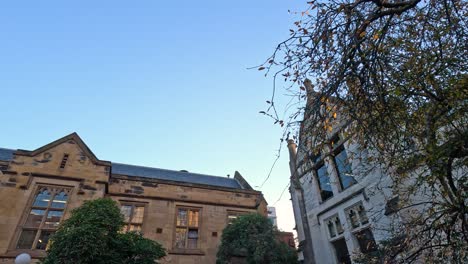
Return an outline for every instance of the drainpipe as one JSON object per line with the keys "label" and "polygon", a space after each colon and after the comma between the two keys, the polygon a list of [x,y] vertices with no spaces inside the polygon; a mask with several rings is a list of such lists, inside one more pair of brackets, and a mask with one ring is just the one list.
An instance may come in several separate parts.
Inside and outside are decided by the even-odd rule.
{"label": "drainpipe", "polygon": [[[300,219],[296,219],[296,222],[301,220],[304,236],[304,240],[299,242],[300,247],[303,253],[304,259],[304,264],[315,264],[314,251],[313,253],[312,241],[308,218],[305,204],[304,199],[304,192],[300,182],[296,165],[297,163],[297,146],[291,138],[288,142],[289,155],[290,159],[289,165],[290,165],[291,179],[291,195],[293,195],[293,192],[299,192],[299,195],[295,197],[297,197],[297,201],[300,217]],[[294,201],[293,206],[294,208]]]}

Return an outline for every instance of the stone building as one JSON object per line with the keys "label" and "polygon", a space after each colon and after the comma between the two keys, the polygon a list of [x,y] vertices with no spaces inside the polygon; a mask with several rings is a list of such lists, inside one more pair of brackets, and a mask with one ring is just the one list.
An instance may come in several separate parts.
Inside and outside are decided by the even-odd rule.
{"label": "stone building", "polygon": [[286,244],[287,245],[291,248],[295,250],[296,250],[296,246],[294,238],[294,234],[291,232],[278,231],[277,237],[278,241],[279,241]]}
{"label": "stone building", "polygon": [[268,206],[267,209],[268,214],[267,216],[269,220],[270,218],[270,220],[275,228],[276,226],[277,228],[277,221],[276,208],[271,206]]}
{"label": "stone building", "polygon": [[134,230],[141,231],[145,237],[155,240],[162,244],[168,251],[163,263],[215,263],[217,250],[220,240],[222,231],[229,221],[239,215],[250,212],[257,212],[266,216],[267,212],[266,203],[260,191],[253,190],[237,171],[233,178],[211,176],[180,171],[176,171],[115,163],[98,159],[75,132],[32,151],[22,150],[0,149],[0,263],[13,263],[14,258],[21,253],[28,253],[36,260],[45,256],[49,237],[57,228],[60,222],[69,217],[71,210],[81,205],[84,201],[108,196],[119,203],[127,224],[124,230]]}
{"label": "stone building", "polygon": [[[353,263],[351,255],[356,253],[374,251],[378,242],[389,237],[388,228],[395,219],[388,207],[394,199],[390,179],[374,164],[365,163],[363,157],[367,153],[345,133],[347,123],[345,118],[341,117],[339,111],[331,111],[330,127],[326,128],[326,142],[317,142],[310,133],[310,127],[316,125],[308,117],[311,112],[319,111],[327,105],[325,99],[319,107],[308,99],[305,118],[301,127],[298,145],[293,139],[288,141],[290,159],[291,181],[290,190],[299,242],[299,257],[303,263],[337,264],[349,264]],[[306,85],[310,95],[311,88]]]}

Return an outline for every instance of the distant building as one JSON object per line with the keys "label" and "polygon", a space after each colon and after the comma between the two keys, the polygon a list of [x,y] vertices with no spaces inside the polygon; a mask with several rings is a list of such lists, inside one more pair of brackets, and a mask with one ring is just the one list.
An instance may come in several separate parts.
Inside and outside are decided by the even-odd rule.
{"label": "distant building", "polygon": [[280,241],[284,243],[290,247],[294,249],[296,249],[296,244],[294,238],[294,234],[291,232],[286,232],[280,231],[277,236],[278,241]]}
{"label": "distant building", "polygon": [[269,206],[267,207],[268,215],[268,220],[269,218],[273,225],[273,226],[277,227],[277,223],[276,208],[274,207]]}
{"label": "distant building", "polygon": [[35,261],[45,256],[49,238],[55,231],[63,220],[69,217],[71,210],[81,205],[84,201],[104,197],[109,197],[118,202],[126,221],[125,231],[140,231],[146,237],[160,242],[168,251],[162,263],[181,263],[190,264],[215,263],[222,231],[230,220],[242,214],[256,212],[266,216],[267,212],[266,203],[261,192],[253,190],[237,171],[233,178],[209,176],[200,174],[116,163],[98,159],[75,132],[32,151],[22,150],[0,149],[0,219],[0,263],[13,263],[16,256],[21,253],[29,253]]}

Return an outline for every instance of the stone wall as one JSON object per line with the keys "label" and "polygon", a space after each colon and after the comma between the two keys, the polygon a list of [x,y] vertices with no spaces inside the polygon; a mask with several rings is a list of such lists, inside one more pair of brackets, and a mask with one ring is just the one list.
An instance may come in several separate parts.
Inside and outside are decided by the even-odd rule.
{"label": "stone wall", "polygon": [[[197,264],[204,263],[215,263],[217,248],[220,242],[222,231],[227,224],[227,211],[246,212],[258,212],[266,216],[266,203],[260,191],[234,189],[203,185],[166,181],[122,175],[110,175],[111,162],[98,160],[75,134],[68,136],[34,151],[17,150],[11,161],[0,161],[0,231],[0,263],[13,263],[16,256],[24,252],[29,253],[36,261],[45,255],[44,250],[17,250],[16,246],[22,227],[29,213],[29,209],[40,186],[62,186],[71,189],[63,218],[69,218],[71,210],[82,205],[84,201],[108,196],[119,203],[137,203],[145,206],[142,230],[144,236],[159,242],[169,251],[163,263]],[[173,247],[175,239],[175,228],[177,207],[196,208],[200,213],[198,250],[175,250]]]}

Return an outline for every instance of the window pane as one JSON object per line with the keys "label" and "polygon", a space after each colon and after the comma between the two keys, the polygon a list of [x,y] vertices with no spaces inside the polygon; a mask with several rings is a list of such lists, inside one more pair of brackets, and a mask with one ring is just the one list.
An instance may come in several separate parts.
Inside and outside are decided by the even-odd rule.
{"label": "window pane", "polygon": [[43,217],[45,213],[45,210],[36,209],[32,209],[29,215],[25,224],[26,227],[39,227],[40,223],[41,224]]}
{"label": "window pane", "polygon": [[351,165],[348,160],[348,158],[346,152],[344,148],[342,148],[339,153],[335,156],[335,160],[340,179],[341,184],[343,189],[345,189],[352,185],[356,182],[353,176],[352,177]]}
{"label": "window pane", "polygon": [[185,248],[185,243],[187,231],[185,228],[177,228],[176,231],[176,236],[175,247],[178,248]]}
{"label": "window pane", "polygon": [[197,239],[198,237],[198,230],[190,229],[188,233],[188,238],[193,239]]}
{"label": "window pane", "polygon": [[45,250],[47,249],[48,243],[50,237],[53,233],[54,232],[46,231],[41,231],[38,241],[36,245],[36,249]]}
{"label": "window pane", "polygon": [[58,208],[62,209],[65,208],[67,202],[68,196],[65,192],[63,192],[63,191],[56,195],[55,196],[52,202],[51,207],[54,208]]}
{"label": "window pane", "polygon": [[350,210],[349,213],[349,217],[352,227],[355,228],[359,226],[360,224],[359,225],[359,220],[358,220],[356,212],[354,210]]}
{"label": "window pane", "polygon": [[333,197],[333,194],[331,186],[330,181],[329,175],[328,175],[326,166],[324,164],[317,169],[317,173],[322,200],[325,200],[329,198]]}
{"label": "window pane", "polygon": [[228,224],[230,224],[235,220],[241,216],[248,214],[248,212],[233,212],[228,211],[227,214],[228,212]]}
{"label": "window pane", "polygon": [[133,225],[131,224],[128,229],[128,231],[130,231],[141,232],[141,225]]}
{"label": "window pane", "polygon": [[368,223],[369,222],[364,207],[361,205],[359,205],[358,210],[359,217],[361,222],[362,225],[363,223],[363,225]]}
{"label": "window pane", "polygon": [[187,244],[187,248],[192,249],[196,249],[197,247],[197,243],[198,239],[188,239],[187,242],[188,246]]}
{"label": "window pane", "polygon": [[138,206],[134,207],[133,217],[132,218],[132,223],[142,223],[143,221],[144,211],[144,207],[142,206]]}
{"label": "window pane", "polygon": [[337,231],[338,234],[342,234],[344,231],[343,227],[339,218],[340,217],[336,217],[335,220],[335,224]]}
{"label": "window pane", "polygon": [[124,217],[124,221],[127,222],[131,221],[130,220],[131,211],[132,207],[129,205],[122,205],[121,208],[121,212]]}
{"label": "window pane", "polygon": [[57,229],[59,225],[61,217],[62,217],[63,213],[63,211],[54,211],[52,210],[48,212],[46,220],[44,224],[43,228],[48,229]]}
{"label": "window pane", "polygon": [[37,230],[23,230],[19,239],[17,246],[18,249],[31,249],[37,232]]}
{"label": "window pane", "polygon": [[33,206],[38,207],[47,207],[49,202],[51,198],[51,194],[46,190],[44,190],[37,194],[37,195],[33,204]]}
{"label": "window pane", "polygon": [[197,211],[189,210],[189,226],[194,227],[198,227],[198,220],[199,212]]}
{"label": "window pane", "polygon": [[330,236],[332,238],[336,236],[336,233],[334,225],[332,221],[330,219],[327,224]]}
{"label": "window pane", "polygon": [[178,209],[177,222],[177,226],[187,226],[187,210],[185,209]]}

